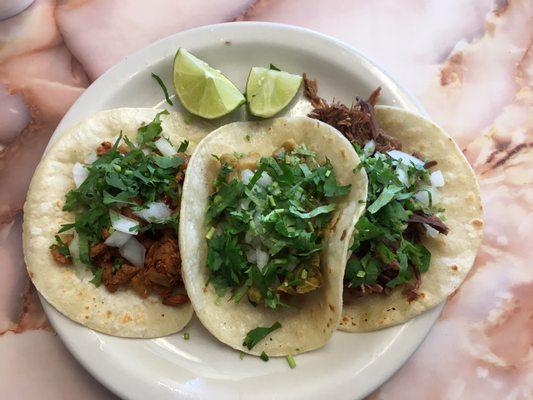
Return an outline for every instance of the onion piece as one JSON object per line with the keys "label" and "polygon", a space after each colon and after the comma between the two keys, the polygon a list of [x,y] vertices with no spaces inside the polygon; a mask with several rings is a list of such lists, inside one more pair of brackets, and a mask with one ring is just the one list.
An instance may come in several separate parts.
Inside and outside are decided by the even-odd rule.
{"label": "onion piece", "polygon": [[374,140],[372,139],[368,141],[363,148],[363,153],[368,157],[374,154],[376,148],[376,144]]}
{"label": "onion piece", "polygon": [[154,144],[161,154],[165,156],[173,156],[177,154],[176,150],[169,141],[165,138],[161,137],[154,142]]}
{"label": "onion piece", "polygon": [[147,204],[148,207],[139,211],[134,211],[134,214],[140,217],[149,222],[164,222],[171,215],[172,211],[169,206],[162,202],[152,202]]}
{"label": "onion piece", "polygon": [[272,185],[273,181],[269,174],[267,172],[263,171],[260,178],[258,179],[257,184],[262,187],[266,187]]}
{"label": "onion piece", "polygon": [[427,236],[433,238],[437,238],[439,234],[439,231],[429,225],[425,223],[423,223],[424,228],[425,227]]}
{"label": "onion piece", "polygon": [[248,263],[249,262],[253,264],[255,264],[257,261],[256,250],[254,249],[247,249],[245,252]]}
{"label": "onion piece", "polygon": [[133,236],[119,249],[120,255],[130,262],[135,266],[139,267],[143,267],[144,263],[146,250],[144,246],[137,240]]}
{"label": "onion piece", "polygon": [[409,186],[409,182],[408,175],[403,166],[404,165],[398,165],[396,168],[395,172],[399,181],[406,187],[408,187]]}
{"label": "onion piece", "polygon": [[115,211],[111,210],[109,212],[112,225],[115,230],[118,231],[134,235],[136,235],[138,230],[132,229],[139,226],[139,222],[133,219],[124,216]]}
{"label": "onion piece", "polygon": [[439,203],[441,199],[441,198],[440,194],[436,188],[432,187],[429,187],[416,193],[413,197],[417,200],[421,202],[425,207],[430,207],[429,194],[431,194],[431,205],[433,206]]}
{"label": "onion piece", "polygon": [[254,175],[254,172],[249,169],[245,169],[241,171],[241,180],[245,185],[249,185],[248,184]]}
{"label": "onion piece", "polygon": [[261,270],[267,265],[269,260],[269,257],[268,253],[257,248],[256,251],[256,260],[257,267]]}
{"label": "onion piece", "polygon": [[73,167],[72,170],[73,178],[77,189],[81,186],[81,185],[85,180],[89,174],[89,172],[86,167],[82,164],[78,162],[76,162]]}
{"label": "onion piece", "polygon": [[445,182],[443,174],[440,170],[437,170],[430,174],[430,181],[432,186],[437,188],[440,187],[444,186]]}
{"label": "onion piece", "polygon": [[124,245],[132,236],[132,234],[123,232],[117,230],[111,234],[105,241],[104,243],[108,246],[113,247],[120,247]]}
{"label": "onion piece", "polygon": [[147,156],[151,154],[152,150],[151,152],[151,149],[145,147],[140,150],[144,153],[143,154]]}
{"label": "onion piece", "polygon": [[408,166],[413,165],[423,167],[425,163],[421,160],[407,153],[397,150],[392,150],[386,153],[392,158],[402,163],[403,164]]}

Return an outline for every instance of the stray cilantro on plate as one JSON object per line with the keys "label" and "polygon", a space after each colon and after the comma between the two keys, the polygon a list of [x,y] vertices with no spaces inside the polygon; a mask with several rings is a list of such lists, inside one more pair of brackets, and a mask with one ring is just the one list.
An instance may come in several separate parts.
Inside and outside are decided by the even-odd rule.
{"label": "stray cilantro on plate", "polygon": [[159,85],[163,91],[165,98],[166,102],[170,105],[171,105],[172,107],[173,103],[170,98],[166,86],[162,80],[157,74],[153,73],[151,75],[156,81]]}
{"label": "stray cilantro on plate", "polygon": [[276,330],[281,328],[281,324],[279,322],[275,322],[272,326],[268,327],[258,327],[252,330],[247,333],[242,345],[250,350],[262,340],[271,333]]}

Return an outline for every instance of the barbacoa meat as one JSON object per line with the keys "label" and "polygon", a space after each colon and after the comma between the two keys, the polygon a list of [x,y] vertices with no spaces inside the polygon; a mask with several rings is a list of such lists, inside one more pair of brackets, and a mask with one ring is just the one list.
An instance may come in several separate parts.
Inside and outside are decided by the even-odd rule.
{"label": "barbacoa meat", "polygon": [[362,147],[370,140],[374,140],[376,144],[376,149],[381,152],[385,152],[394,149],[401,150],[401,145],[398,140],[387,135],[379,126],[374,114],[373,107],[379,96],[381,88],[377,88],[366,100],[357,97],[354,103],[349,107],[339,102],[335,102],[329,103],[318,95],[316,81],[309,79],[304,73],[304,91],[314,108],[308,116],[326,123],[336,128],[350,141],[357,144]]}
{"label": "barbacoa meat", "polygon": [[[349,107],[339,102],[330,103],[318,95],[318,89],[316,80],[311,80],[304,73],[304,92],[314,108],[308,116],[326,123],[336,128],[351,142],[363,147],[368,141],[373,140],[376,144],[376,150],[380,152],[386,152],[394,149],[401,150],[401,143],[396,139],[388,135],[380,128],[373,109],[379,97],[381,89],[379,87],[371,93],[367,100],[357,97],[354,103]],[[419,244],[425,235],[425,228],[422,224],[427,224],[441,233],[446,235],[449,230],[442,220],[436,216],[427,214],[421,211],[417,211],[409,218],[408,227],[404,234]],[[366,284],[351,288],[351,292],[357,296],[362,296],[373,293],[389,294],[391,290],[386,284],[398,276],[399,266],[397,262],[381,265],[381,271],[375,283],[370,285]],[[420,271],[412,265],[409,265],[413,273],[414,279],[405,286],[402,292],[409,302],[414,301],[418,296],[418,290],[421,280]],[[437,165],[437,161],[428,161],[423,167],[429,169]],[[413,156],[423,159],[422,155],[414,153]]]}

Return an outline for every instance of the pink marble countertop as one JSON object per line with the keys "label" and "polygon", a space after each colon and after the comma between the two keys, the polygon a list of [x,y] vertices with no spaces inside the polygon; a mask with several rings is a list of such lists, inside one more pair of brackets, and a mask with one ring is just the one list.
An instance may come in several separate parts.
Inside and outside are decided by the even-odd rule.
{"label": "pink marble countertop", "polygon": [[337,37],[372,57],[418,97],[432,118],[456,138],[479,177],[485,210],[485,238],[474,268],[464,285],[449,300],[437,324],[411,359],[387,382],[372,395],[371,399],[533,399],[533,192],[533,2],[529,0],[352,0],[151,0],[38,0],[26,11],[0,23],[0,397],[7,399],[102,399],[114,397],[74,360],[48,323],[25,270],[21,246],[21,210],[31,175],[49,138],[64,113],[90,83],[125,56],[159,38],[195,26],[235,20],[273,21],[303,26]]}

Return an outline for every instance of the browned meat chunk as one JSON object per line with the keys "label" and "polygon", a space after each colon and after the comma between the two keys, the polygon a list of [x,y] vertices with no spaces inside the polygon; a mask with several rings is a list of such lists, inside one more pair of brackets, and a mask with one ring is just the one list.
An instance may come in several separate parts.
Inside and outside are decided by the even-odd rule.
{"label": "browned meat chunk", "polygon": [[90,253],[91,258],[96,257],[104,253],[107,249],[108,248],[106,244],[102,242],[103,243],[94,244],[96,245],[91,246]]}
{"label": "browned meat chunk", "polygon": [[53,259],[57,262],[64,265],[71,265],[72,263],[72,259],[62,254],[61,253],[57,248],[53,247],[50,249]]}
{"label": "browned meat chunk", "polygon": [[141,268],[127,264],[123,264],[114,274],[113,272],[111,263],[106,263],[103,267],[102,277],[102,281],[110,292],[114,292],[122,286],[129,284],[130,280],[141,271]]}
{"label": "browned meat chunk", "polygon": [[108,141],[104,141],[98,146],[96,150],[96,154],[99,156],[101,156],[105,154],[110,151],[112,147],[112,143]]}
{"label": "browned meat chunk", "polygon": [[162,303],[169,306],[178,306],[185,303],[189,301],[189,299],[187,295],[183,294],[176,294],[171,296],[170,296],[163,299]]}
{"label": "browned meat chunk", "polygon": [[170,233],[165,233],[162,238],[151,246],[146,256],[145,267],[148,270],[153,268],[158,272],[173,276],[175,276],[179,273],[180,263],[180,258],[178,242]]}

